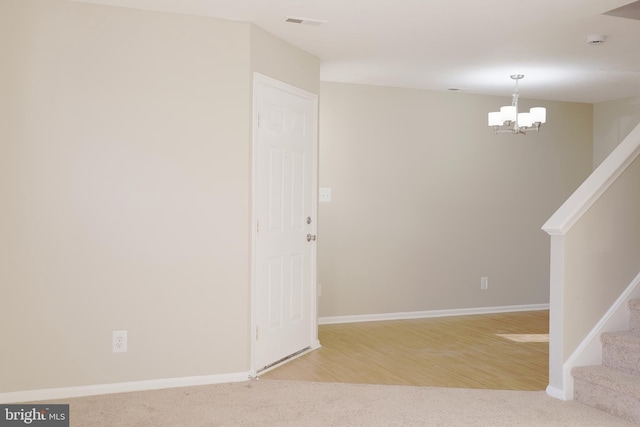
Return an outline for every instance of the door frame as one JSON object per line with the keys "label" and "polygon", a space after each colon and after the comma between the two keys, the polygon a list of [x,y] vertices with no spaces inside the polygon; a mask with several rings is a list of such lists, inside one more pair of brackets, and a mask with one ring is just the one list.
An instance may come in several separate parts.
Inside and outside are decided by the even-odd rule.
{"label": "door frame", "polygon": [[[256,207],[257,195],[257,178],[258,110],[258,86],[267,86],[313,101],[313,145],[312,150],[313,156],[312,163],[311,182],[312,211],[315,218],[315,226],[313,230],[317,235],[318,215],[318,136],[319,132],[318,117],[318,95],[254,71],[253,75],[252,96],[253,100],[252,117],[252,179],[251,234],[251,293],[250,352],[250,377],[256,377],[261,367],[256,365],[257,329],[257,308],[259,301],[257,301],[257,279],[256,275],[257,269],[256,251],[257,231],[257,211]],[[311,324],[312,329],[311,334],[312,340],[309,344],[312,350],[320,347],[317,331],[318,327],[317,312],[317,243],[312,247],[311,272],[312,281],[310,292],[310,315],[313,320]],[[287,361],[299,356],[297,355]]]}

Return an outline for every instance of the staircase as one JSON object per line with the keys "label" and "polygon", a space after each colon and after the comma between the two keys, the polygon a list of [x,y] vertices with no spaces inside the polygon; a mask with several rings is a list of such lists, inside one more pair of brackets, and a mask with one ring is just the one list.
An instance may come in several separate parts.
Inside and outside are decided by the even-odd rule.
{"label": "staircase", "polygon": [[571,372],[574,379],[574,399],[585,404],[633,422],[640,423],[640,300],[633,300],[629,302],[630,314],[630,331],[610,332],[601,334],[602,348],[602,366],[594,366],[574,367]]}

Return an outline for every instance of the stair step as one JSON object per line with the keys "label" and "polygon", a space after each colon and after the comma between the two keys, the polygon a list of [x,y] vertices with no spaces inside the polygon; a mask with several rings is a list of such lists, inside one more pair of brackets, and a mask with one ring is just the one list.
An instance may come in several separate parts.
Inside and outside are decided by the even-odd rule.
{"label": "stair step", "polygon": [[640,377],[633,375],[605,366],[574,367],[571,372],[574,378],[574,399],[585,404],[636,423],[640,423]]}
{"label": "stair step", "polygon": [[601,334],[602,348],[602,365],[620,370],[635,375],[640,375],[640,333],[631,331],[622,331],[618,332],[609,332]]}
{"label": "stair step", "polygon": [[640,331],[640,299],[636,299],[629,301],[628,305],[630,309],[630,329],[633,331]]}

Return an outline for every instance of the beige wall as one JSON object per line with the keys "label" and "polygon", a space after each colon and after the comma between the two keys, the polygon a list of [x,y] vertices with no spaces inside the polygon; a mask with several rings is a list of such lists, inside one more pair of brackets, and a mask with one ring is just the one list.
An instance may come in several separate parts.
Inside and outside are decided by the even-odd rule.
{"label": "beige wall", "polygon": [[[0,4],[1,91],[0,156],[0,284],[2,291],[0,373],[0,392],[243,372],[249,371],[250,345],[251,100],[252,44],[271,50],[281,62],[265,72],[299,83],[318,75],[318,62],[301,51],[279,44],[266,33],[256,35],[250,24],[197,17],[89,5],[57,0],[3,0]],[[129,330],[129,351],[125,354],[111,354],[111,331]],[[303,67],[285,74],[292,63]]]}
{"label": "beige wall", "polygon": [[593,135],[594,141],[593,166],[594,170],[631,131],[640,121],[640,97],[635,97],[594,104]]}
{"label": "beige wall", "polygon": [[637,275],[640,256],[640,200],[637,193],[640,186],[640,158],[636,158],[623,173],[565,235],[565,265],[563,313],[564,326],[563,333],[563,360],[567,359],[596,324]]}
{"label": "beige wall", "polygon": [[[636,159],[604,195],[576,224],[566,236],[566,288],[564,317],[566,326],[563,336],[564,360],[568,357],[580,342],[637,274],[637,261],[640,257],[640,231],[637,219],[640,215],[640,201],[637,197],[640,180],[640,160]],[[640,122],[640,98],[635,97],[594,104],[594,170],[619,145]]]}
{"label": "beige wall", "polygon": [[[332,187],[332,202],[320,204],[319,243],[319,279],[322,285],[320,316],[336,316],[549,303],[549,238],[540,227],[589,174],[592,163],[592,105],[521,99],[522,109],[537,105],[548,107],[548,122],[539,134],[519,135],[495,135],[486,125],[487,113],[509,102],[509,98],[329,83],[322,83],[320,110],[320,187]],[[480,276],[489,276],[489,291],[480,291]]]}
{"label": "beige wall", "polygon": [[320,59],[289,44],[252,24],[251,29],[251,65],[252,71],[260,73],[313,93],[318,94],[320,83]]}

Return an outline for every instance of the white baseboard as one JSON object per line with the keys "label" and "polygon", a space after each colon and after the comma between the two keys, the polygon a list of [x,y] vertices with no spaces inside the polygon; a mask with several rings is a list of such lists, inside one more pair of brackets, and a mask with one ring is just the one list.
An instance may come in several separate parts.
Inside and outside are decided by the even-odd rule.
{"label": "white baseboard", "polygon": [[484,307],[464,309],[432,310],[426,311],[375,314],[363,315],[337,316],[320,317],[318,320],[319,325],[363,322],[393,320],[400,320],[440,317],[469,315],[503,313],[510,312],[549,310],[549,304],[533,304],[531,305],[501,306],[502,307]]}
{"label": "white baseboard", "polygon": [[547,386],[546,391],[547,395],[560,400],[568,400],[566,395],[565,394],[564,390],[549,385]]}
{"label": "white baseboard", "polygon": [[47,400],[64,399],[97,395],[170,388],[217,384],[246,381],[250,378],[248,372],[226,374],[175,378],[107,384],[34,390],[30,390],[4,393],[0,393],[0,403],[4,404],[22,402],[38,402]]}

